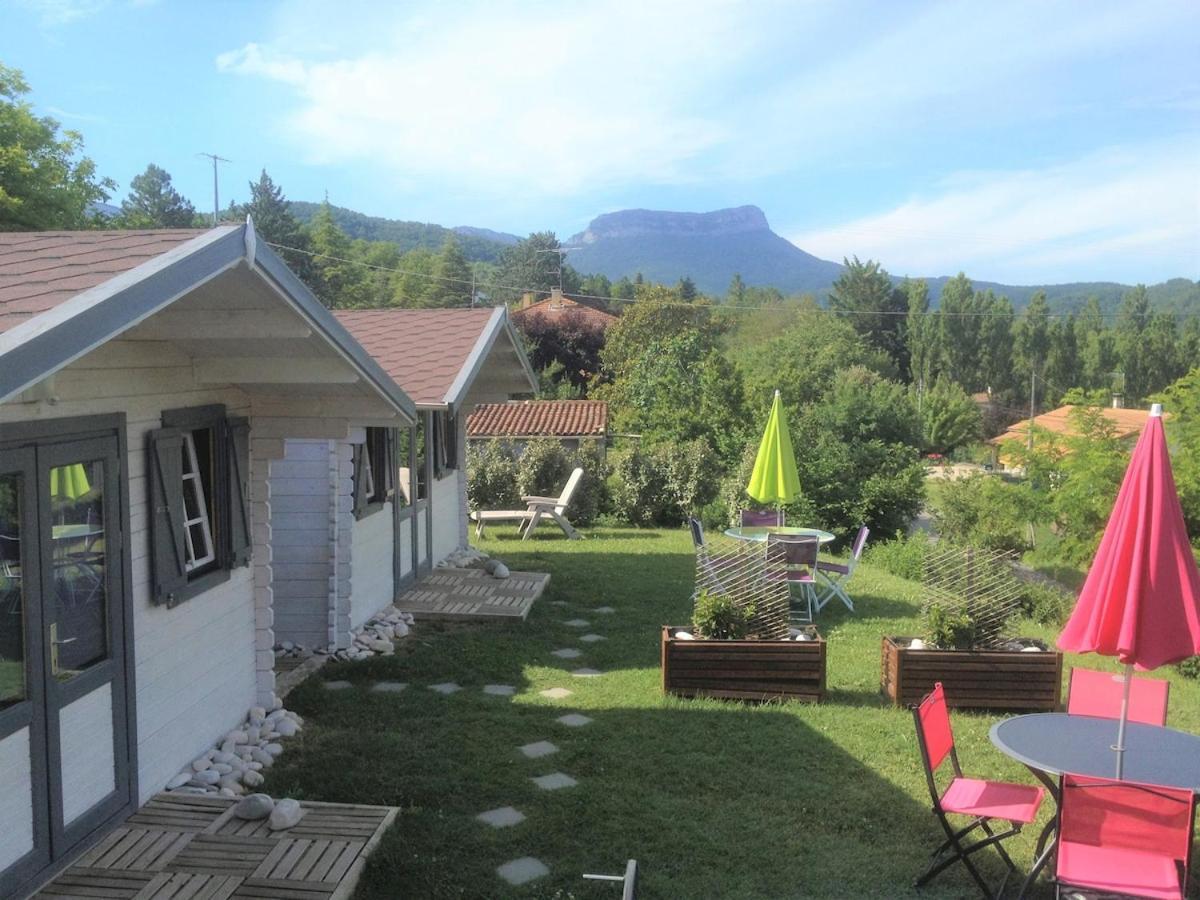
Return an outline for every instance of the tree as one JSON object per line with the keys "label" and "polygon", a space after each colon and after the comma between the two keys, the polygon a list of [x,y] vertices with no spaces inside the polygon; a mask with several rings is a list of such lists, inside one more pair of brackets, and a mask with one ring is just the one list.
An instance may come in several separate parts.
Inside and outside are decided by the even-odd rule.
{"label": "tree", "polygon": [[174,189],[170,173],[151,162],[142,174],[136,176],[131,180],[129,196],[122,202],[118,223],[125,228],[137,229],[193,227],[197,217],[194,206]]}
{"label": "tree", "polygon": [[554,383],[553,393],[559,393],[557,385],[564,382],[569,385],[574,396],[586,396],[587,386],[600,370],[600,354],[605,342],[605,329],[591,321],[581,310],[570,309],[552,317],[536,311],[522,313],[514,319],[529,345],[529,358],[533,367]]}
{"label": "tree", "polygon": [[877,262],[870,260],[862,262],[856,257],[844,260],[845,271],[834,283],[829,295],[829,307],[846,315],[855,329],[866,338],[871,345],[887,353],[902,371],[907,369],[907,353],[903,333],[909,298],[905,292],[894,287],[890,277]]}
{"label": "tree", "polygon": [[457,307],[469,307],[472,303],[473,282],[471,269],[456,239],[448,235],[434,264],[433,278],[428,281],[424,297],[426,306],[450,308]]}
{"label": "tree", "polygon": [[434,272],[437,257],[427,249],[419,246],[403,254],[398,267],[401,271],[397,273],[392,282],[393,286],[392,305],[407,308],[414,308],[423,306],[430,279]]}
{"label": "tree", "polygon": [[613,284],[607,277],[601,274],[594,274],[585,277],[581,280],[580,287],[580,292],[591,297],[603,297],[605,298],[613,296]]}
{"label": "tree", "polygon": [[1061,403],[1061,392],[1074,387],[1080,387],[1082,383],[1076,340],[1077,330],[1074,314],[1069,314],[1065,320],[1060,320],[1051,324],[1049,347],[1045,370],[1047,397],[1055,397]]}
{"label": "tree", "polygon": [[1013,356],[1012,335],[1014,316],[1012,304],[1006,296],[996,296],[990,289],[977,296],[975,305],[980,314],[978,318],[979,364],[978,370],[979,386],[989,389],[994,394],[1003,394],[1013,387]]}
{"label": "tree", "polygon": [[726,299],[730,304],[739,305],[744,302],[746,293],[746,286],[740,273],[735,273],[732,278],[727,292]]}
{"label": "tree", "polygon": [[1161,398],[1166,413],[1165,426],[1171,449],[1173,474],[1189,534],[1193,542],[1200,540],[1200,365],[1168,387]]}
{"label": "tree", "polygon": [[979,439],[983,428],[982,414],[978,406],[960,386],[941,376],[924,395],[920,410],[920,419],[922,431],[922,446],[925,451],[947,454],[956,448]]}
{"label": "tree", "polygon": [[307,232],[313,254],[312,261],[312,281],[310,285],[320,300],[330,308],[349,308],[371,305],[361,293],[364,269],[353,262],[354,249],[351,240],[335,222],[330,205],[327,198],[308,225]]}
{"label": "tree", "polygon": [[1031,377],[1042,377],[1051,343],[1049,308],[1045,292],[1040,290],[1034,294],[1013,332],[1014,353],[1023,382],[1028,383]]}
{"label": "tree", "polygon": [[937,344],[940,327],[935,314],[931,314],[929,309],[928,286],[924,280],[905,281],[901,288],[906,295],[908,311],[905,331],[909,360],[910,379],[921,393],[931,385],[940,349]]}
{"label": "tree", "polygon": [[941,293],[939,322],[941,327],[940,344],[943,356],[942,367],[948,376],[969,391],[979,390],[983,386],[979,371],[980,341],[980,313],[973,285],[962,272],[945,283]]}
{"label": "tree", "polygon": [[495,295],[502,302],[515,302],[526,291],[545,293],[561,285],[565,293],[579,293],[580,275],[564,261],[560,253],[561,246],[553,231],[536,232],[503,251],[497,267]]}
{"label": "tree", "polygon": [[0,231],[78,229],[96,226],[98,220],[92,209],[93,204],[107,200],[116,185],[111,179],[97,177],[94,162],[81,154],[84,139],[77,131],[60,131],[60,124],[53,118],[34,116],[31,103],[22,99],[30,90],[20,71],[0,64]]}
{"label": "tree", "polygon": [[1138,285],[1123,296],[1114,330],[1114,338],[1117,363],[1124,375],[1126,398],[1131,401],[1141,399],[1146,393],[1146,375],[1145,370],[1147,357],[1143,336],[1150,319],[1150,308],[1149,295],[1144,285]]}
{"label": "tree", "polygon": [[1081,375],[1081,387],[1112,389],[1112,375],[1117,365],[1113,332],[1105,327],[1103,315],[1097,297],[1091,296],[1075,321],[1076,343]]}
{"label": "tree", "polygon": [[696,286],[693,280],[688,276],[684,276],[679,281],[677,287],[677,292],[681,300],[685,302],[691,302],[695,300],[698,294]]}
{"label": "tree", "polygon": [[[278,245],[274,248],[294,272],[307,282],[311,276],[311,258],[305,251],[309,249],[307,236],[298,221],[292,214],[281,187],[274,182],[264,168],[257,182],[249,182],[250,201],[236,210],[237,218],[250,217],[260,238],[271,244]],[[230,214],[235,210],[231,203]]]}

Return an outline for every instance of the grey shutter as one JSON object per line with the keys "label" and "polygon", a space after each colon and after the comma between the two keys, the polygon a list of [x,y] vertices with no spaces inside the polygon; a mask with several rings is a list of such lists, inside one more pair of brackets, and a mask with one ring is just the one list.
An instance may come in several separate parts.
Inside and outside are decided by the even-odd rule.
{"label": "grey shutter", "polygon": [[353,497],[353,513],[356,519],[360,519],[365,514],[367,503],[364,466],[366,448],[366,444],[355,444],[353,448],[353,479],[352,483]]}
{"label": "grey shutter", "polygon": [[444,466],[447,471],[457,470],[458,435],[456,415],[452,410],[443,414],[445,419],[444,430],[445,451],[444,455],[445,461]]}
{"label": "grey shutter", "polygon": [[385,475],[383,483],[384,496],[385,500],[390,495],[394,496],[396,485],[397,468],[396,429],[388,428],[384,434],[384,447],[382,465]]}
{"label": "grey shutter", "polygon": [[244,418],[225,419],[228,484],[228,506],[230,521],[230,567],[249,565],[252,549],[252,534],[249,501],[249,420]]}
{"label": "grey shutter", "polygon": [[149,483],[152,584],[152,599],[154,603],[172,606],[179,602],[187,585],[187,559],[184,529],[184,508],[182,480],[183,433],[176,429],[160,429],[147,435],[147,467]]}

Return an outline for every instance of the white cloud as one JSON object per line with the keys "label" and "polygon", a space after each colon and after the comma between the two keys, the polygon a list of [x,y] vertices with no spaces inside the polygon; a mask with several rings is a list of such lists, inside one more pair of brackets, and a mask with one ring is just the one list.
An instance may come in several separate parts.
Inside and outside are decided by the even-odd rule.
{"label": "white cloud", "polygon": [[105,117],[97,114],[71,112],[55,106],[48,106],[44,108],[50,115],[60,120],[75,121],[97,124],[106,122]]}
{"label": "white cloud", "polygon": [[1200,277],[1200,147],[1194,139],[1173,142],[1117,147],[1042,169],[958,173],[943,180],[935,191],[914,197],[892,209],[828,227],[793,235],[793,243],[818,256],[836,259],[851,255],[879,260],[894,274],[947,275],[962,270],[979,279],[1026,283],[1127,278],[1131,268],[1143,272],[1146,281],[1176,276]]}
{"label": "white cloud", "polygon": [[109,5],[109,0],[21,0],[21,5],[36,12],[43,27],[55,27],[68,25],[101,12]]}

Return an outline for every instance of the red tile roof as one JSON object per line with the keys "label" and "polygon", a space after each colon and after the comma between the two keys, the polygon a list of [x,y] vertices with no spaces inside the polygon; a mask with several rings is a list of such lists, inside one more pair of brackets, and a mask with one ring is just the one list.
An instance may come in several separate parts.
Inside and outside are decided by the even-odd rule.
{"label": "red tile roof", "polygon": [[203,233],[205,228],[143,231],[0,232],[0,332],[4,332],[41,313],[53,308],[78,294],[148,261]]}
{"label": "red tile roof", "polygon": [[555,294],[543,300],[513,311],[513,320],[519,323],[521,319],[536,316],[544,316],[551,322],[561,316],[572,314],[579,315],[586,323],[602,328],[606,328],[617,320],[616,316],[589,303],[573,299],[568,296]]}
{"label": "red tile roof", "polygon": [[358,310],[339,310],[335,312],[337,319],[419,406],[439,406],[446,403],[446,396],[483,334],[494,311],[490,308],[416,310],[404,309]]}
{"label": "red tile roof", "polygon": [[478,405],[467,420],[467,436],[476,438],[499,437],[603,437],[607,432],[607,402],[592,400],[528,400]]}

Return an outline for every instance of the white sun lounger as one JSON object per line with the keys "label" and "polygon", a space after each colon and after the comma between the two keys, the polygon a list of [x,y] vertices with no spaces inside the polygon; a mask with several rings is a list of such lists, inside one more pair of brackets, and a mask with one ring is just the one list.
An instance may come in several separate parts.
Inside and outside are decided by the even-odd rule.
{"label": "white sun lounger", "polygon": [[560,496],[556,498],[532,496],[523,497],[522,501],[527,504],[524,510],[493,510],[471,512],[471,519],[476,522],[476,537],[483,537],[486,524],[505,521],[519,521],[522,539],[528,539],[543,518],[549,518],[555,521],[570,539],[582,539],[582,535],[573,526],[566,517],[566,511],[583,474],[583,468],[575,468],[571,474]]}

